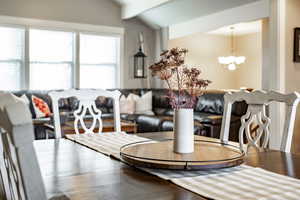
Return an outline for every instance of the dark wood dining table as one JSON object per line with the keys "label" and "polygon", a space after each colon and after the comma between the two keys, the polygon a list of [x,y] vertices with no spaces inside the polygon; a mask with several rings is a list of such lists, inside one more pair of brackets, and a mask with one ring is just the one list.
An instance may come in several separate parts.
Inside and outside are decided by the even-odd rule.
{"label": "dark wood dining table", "polygon": [[[196,200],[205,198],[175,185],[168,181],[159,178],[135,168],[76,143],[66,139],[38,140],[34,142],[47,193],[51,196],[64,194],[72,200],[167,200]],[[273,150],[267,150],[263,151],[252,151],[248,153],[245,159],[245,164],[255,167],[259,167],[276,173],[300,179],[300,155],[281,152]],[[158,132],[156,133],[144,133],[139,136],[155,139],[170,138],[174,135],[170,132]]]}

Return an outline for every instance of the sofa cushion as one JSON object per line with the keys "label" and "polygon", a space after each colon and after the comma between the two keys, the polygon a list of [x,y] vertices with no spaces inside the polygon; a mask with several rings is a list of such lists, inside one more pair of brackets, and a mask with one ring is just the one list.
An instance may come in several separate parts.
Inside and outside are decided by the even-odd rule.
{"label": "sofa cushion", "polygon": [[138,114],[121,114],[120,118],[123,120],[127,121],[131,121],[135,122],[138,116],[141,116]]}
{"label": "sofa cushion", "polygon": [[210,113],[215,114],[222,115],[223,111],[224,103],[224,92],[205,92],[202,96],[198,97],[198,100],[196,104],[195,111],[200,112]]}
{"label": "sofa cushion", "polygon": [[170,104],[169,105],[169,100],[167,96],[168,92],[168,90],[166,89],[153,89],[152,92],[153,96],[152,98],[153,104],[153,108],[161,108],[170,109],[172,108]]}
{"label": "sofa cushion", "polygon": [[246,102],[244,101],[240,101],[242,102],[235,102],[232,106],[232,114],[236,116],[240,116],[240,117],[246,114],[248,106]]}
{"label": "sofa cushion", "polygon": [[153,113],[154,111],[155,115],[164,115],[164,113],[165,113],[167,109],[163,108],[153,108]]}
{"label": "sofa cushion", "polygon": [[[174,129],[174,122],[171,120],[166,120],[161,123],[160,131],[173,131]],[[194,122],[194,134],[198,135],[205,136],[207,135],[207,131],[204,126],[203,127],[200,123]]]}
{"label": "sofa cushion", "polygon": [[161,116],[173,116],[174,114],[174,109],[159,108],[155,108],[154,111],[155,114]]}
{"label": "sofa cushion", "polygon": [[[215,125],[220,125],[222,122],[222,117],[224,116],[220,115],[216,115],[208,113],[202,112],[194,112],[194,119],[201,123],[205,123]],[[233,115],[231,117],[231,122],[236,122],[234,121],[240,120],[240,117]]]}
{"label": "sofa cushion", "polygon": [[161,119],[159,117],[155,116],[144,115],[140,115],[136,117],[136,122],[138,125],[138,132],[156,132],[160,131],[160,129]]}

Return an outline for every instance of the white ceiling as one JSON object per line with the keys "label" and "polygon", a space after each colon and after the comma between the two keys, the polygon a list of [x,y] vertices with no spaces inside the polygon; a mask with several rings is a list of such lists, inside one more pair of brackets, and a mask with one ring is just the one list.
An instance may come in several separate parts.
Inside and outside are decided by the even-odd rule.
{"label": "white ceiling", "polygon": [[140,13],[136,13],[138,17],[139,17],[147,23],[155,28],[160,27],[165,27],[176,24],[196,18],[197,18],[228,9],[236,7],[254,2],[259,0],[170,0],[165,3],[158,4],[160,3],[155,4],[155,2],[159,2],[159,0],[114,0],[115,1],[122,5],[123,9],[125,9],[136,4],[137,5],[141,5],[142,1],[146,4],[152,5],[156,5],[156,6],[145,9]]}
{"label": "white ceiling", "polygon": [[208,32],[209,34],[222,35],[231,35],[231,27],[234,27],[234,34],[237,35],[243,35],[253,33],[261,32],[262,25],[262,21],[260,20],[258,20],[256,21],[244,23],[241,23],[228,26],[223,27],[213,31]]}
{"label": "white ceiling", "polygon": [[116,1],[122,5],[125,5],[135,3],[141,0],[114,0]]}
{"label": "white ceiling", "polygon": [[162,27],[164,27],[193,19],[221,11],[231,8],[236,7],[253,2],[258,0],[175,0],[161,6],[147,11],[141,15],[145,20],[151,23],[156,24]]}

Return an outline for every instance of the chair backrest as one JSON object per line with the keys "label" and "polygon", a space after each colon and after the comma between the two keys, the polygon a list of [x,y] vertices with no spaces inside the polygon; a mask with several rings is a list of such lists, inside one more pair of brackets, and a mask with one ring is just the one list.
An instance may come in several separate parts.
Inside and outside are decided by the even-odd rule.
{"label": "chair backrest", "polygon": [[[244,139],[245,134],[249,145],[266,148],[268,144],[270,136],[270,125],[271,121],[266,112],[266,107],[272,102],[280,102],[286,104],[286,115],[281,144],[280,150],[286,152],[290,152],[293,134],[294,125],[296,114],[296,110],[300,99],[300,95],[296,92],[289,94],[283,94],[278,92],[272,91],[267,92],[265,91],[257,91],[251,92],[243,90],[237,92],[229,92],[225,94],[224,99],[225,103],[220,138],[223,142],[227,142],[229,135],[230,121],[232,104],[237,101],[244,101],[248,104],[248,108],[246,113],[241,119],[241,126],[239,132],[239,138],[240,148],[243,149]],[[258,126],[257,135],[252,136],[250,132],[250,127],[253,122]],[[261,146],[259,146],[259,142],[262,140]]]}
{"label": "chair backrest", "polygon": [[[121,94],[117,89],[116,91],[96,90],[76,90],[72,89],[72,90],[59,91],[55,91],[48,93],[52,100],[52,105],[54,118],[55,136],[57,138],[61,138],[62,134],[61,133],[61,124],[60,119],[59,108],[58,103],[59,99],[66,98],[75,97],[78,99],[79,103],[78,109],[74,111],[74,118],[75,116],[74,125],[75,134],[79,134],[80,130],[79,129],[79,125],[83,129],[85,134],[92,134],[98,122],[98,133],[102,132],[103,125],[101,117],[102,113],[96,106],[95,102],[98,97],[104,97],[113,99],[114,121],[114,127],[116,132],[121,132],[119,100]],[[90,126],[91,127],[87,127],[85,123],[84,118],[89,113],[92,117],[92,122]]]}
{"label": "chair backrest", "polygon": [[5,94],[0,94],[0,170],[1,174],[0,185],[2,185],[0,199],[15,200],[46,200],[46,194],[39,166],[33,145],[34,135],[32,120],[30,111],[27,105],[16,99],[10,92]]}

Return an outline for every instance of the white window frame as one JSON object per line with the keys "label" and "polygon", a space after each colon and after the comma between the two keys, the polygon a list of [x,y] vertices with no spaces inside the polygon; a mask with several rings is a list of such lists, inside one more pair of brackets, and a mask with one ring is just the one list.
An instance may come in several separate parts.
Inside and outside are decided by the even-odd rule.
{"label": "white window frame", "polygon": [[73,68],[73,77],[72,75],[73,82],[72,84],[74,88],[79,88],[80,84],[80,34],[93,34],[101,36],[106,36],[115,37],[119,39],[118,50],[119,55],[117,55],[118,59],[116,70],[116,88],[122,88],[124,84],[121,74],[123,74],[123,70],[121,66],[123,66],[124,58],[124,28],[119,27],[115,27],[96,25],[64,22],[45,20],[27,18],[4,16],[0,16],[0,26],[24,28],[25,31],[24,50],[23,66],[21,70],[21,74],[22,78],[21,83],[21,89],[29,89],[30,68],[29,51],[29,29],[37,29],[42,30],[57,31],[72,32],[75,34],[74,45]]}
{"label": "white window frame", "polygon": [[[116,65],[116,86],[117,88],[121,88],[123,86],[121,78],[121,69],[122,57],[123,57],[121,52],[123,52],[121,46],[122,48],[122,38],[124,37],[118,37],[118,35],[114,34],[103,34],[105,33],[100,34],[96,32],[95,32],[82,31],[77,34],[78,36],[78,40],[77,45],[80,45],[80,34],[92,35],[101,36],[114,37],[118,39],[116,49],[117,47],[117,56],[116,54],[117,60],[115,65],[115,63],[108,63],[90,64],[93,65],[102,65],[104,66],[111,65],[115,66]],[[79,50],[77,60],[78,64],[77,69],[78,70],[76,74],[80,74],[80,63],[81,65],[80,58],[80,47],[77,49]],[[80,75],[79,75],[77,81],[77,88],[80,88]]]}
{"label": "white window frame", "polygon": [[24,33],[23,40],[23,45],[22,54],[23,52],[21,59],[16,59],[0,60],[0,62],[19,62],[20,64],[20,76],[21,78],[20,83],[21,85],[19,87],[20,90],[28,88],[26,86],[26,71],[25,67],[26,63],[25,64],[26,44],[26,28],[24,26],[16,25],[0,24],[1,28],[2,27],[12,28],[23,29]]}
{"label": "white window frame", "polygon": [[[26,80],[28,80],[27,85],[27,89],[30,89],[30,64],[33,63],[49,64],[53,64],[60,63],[58,64],[64,63],[71,64],[71,87],[74,88],[76,87],[76,80],[75,82],[76,76],[74,76],[75,72],[73,72],[77,69],[75,69],[76,61],[75,57],[77,56],[76,53],[76,47],[77,49],[76,42],[76,35],[79,33],[68,30],[64,30],[56,28],[49,28],[41,27],[43,28],[31,27],[27,27],[26,30],[27,34],[26,38],[27,38],[26,52],[28,61],[27,68],[26,66],[27,76],[28,76]],[[30,30],[38,30],[47,31],[68,32],[73,34],[73,46],[72,61],[58,62],[44,62],[34,61],[30,61],[30,53],[29,55],[30,49],[30,38],[29,40],[30,34]]]}

